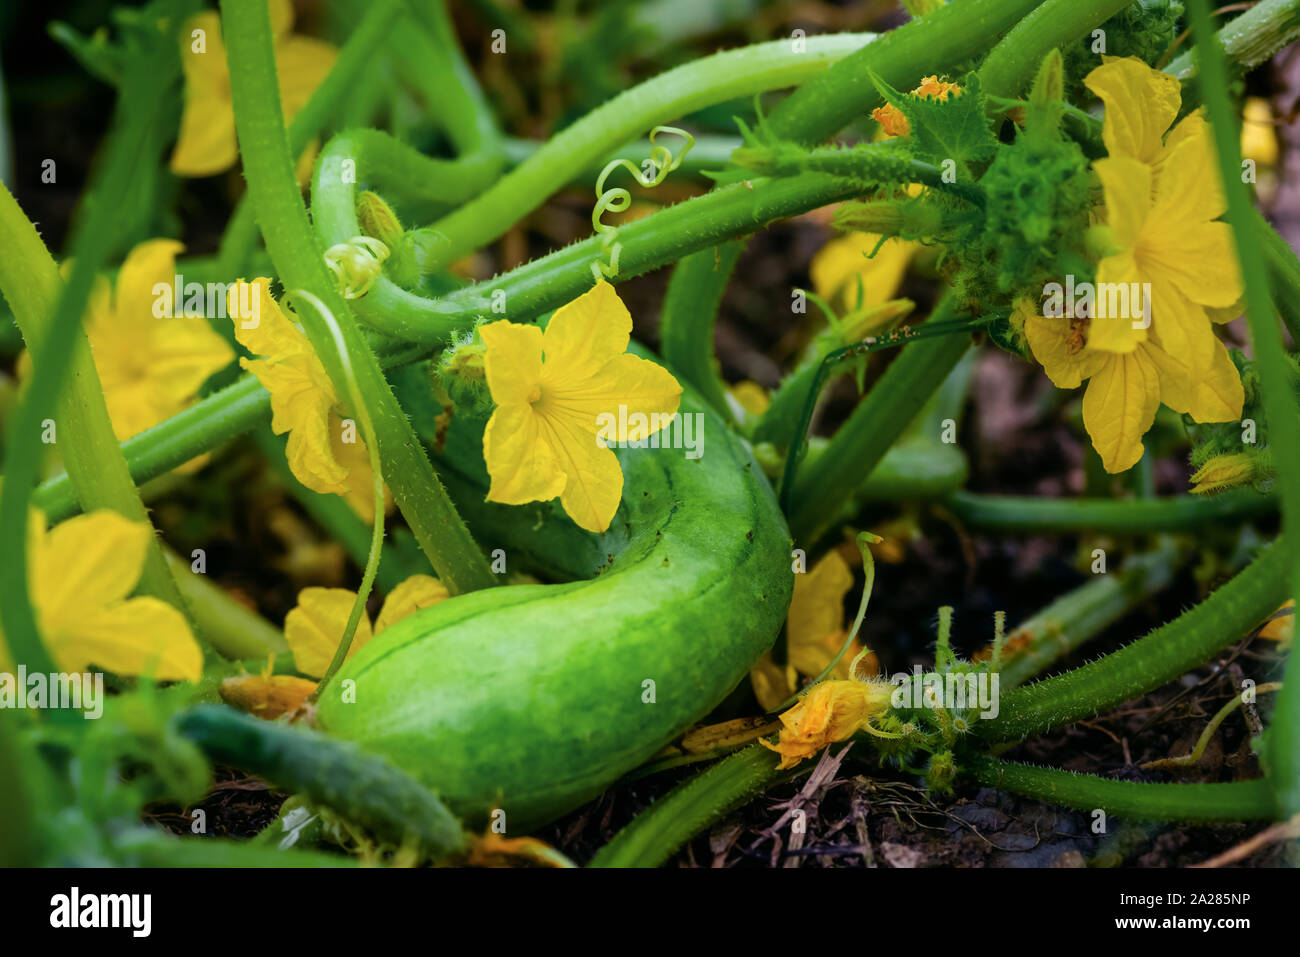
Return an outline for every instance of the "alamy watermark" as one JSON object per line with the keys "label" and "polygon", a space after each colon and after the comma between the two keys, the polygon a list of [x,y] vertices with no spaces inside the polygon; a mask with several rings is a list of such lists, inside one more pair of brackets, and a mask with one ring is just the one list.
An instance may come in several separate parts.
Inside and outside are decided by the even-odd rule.
{"label": "alamy watermark", "polygon": [[[597,441],[602,447],[645,449],[683,449],[687,459],[699,459],[703,452],[704,415],[700,413],[659,413],[629,412],[626,405],[620,404],[617,413],[603,412],[597,416]],[[642,438],[620,440],[619,436],[634,435]]]}
{"label": "alamy watermark", "polygon": [[86,720],[102,717],[104,697],[104,677],[102,672],[90,673],[28,673],[25,665],[19,665],[16,673],[0,672],[0,709],[66,709],[81,710]]}
{"label": "alamy watermark", "polygon": [[243,329],[256,329],[260,324],[261,296],[255,283],[240,280],[231,283],[211,282],[185,282],[183,275],[178,273],[171,283],[159,282],[152,287],[154,318],[172,318],[178,316],[239,319]]}
{"label": "alamy watermark", "polygon": [[1043,286],[1043,316],[1049,318],[1130,319],[1134,329],[1145,329],[1150,326],[1152,301],[1151,283],[1076,282],[1073,274],[1067,274],[1065,283],[1049,282]]}
{"label": "alamy watermark", "polygon": [[911,673],[898,671],[888,679],[895,687],[891,695],[891,706],[896,709],[926,708],[952,710],[979,709],[979,718],[994,719],[1000,712],[999,697],[1000,675],[995,672],[942,673],[934,672],[923,672],[920,665],[915,665]]}

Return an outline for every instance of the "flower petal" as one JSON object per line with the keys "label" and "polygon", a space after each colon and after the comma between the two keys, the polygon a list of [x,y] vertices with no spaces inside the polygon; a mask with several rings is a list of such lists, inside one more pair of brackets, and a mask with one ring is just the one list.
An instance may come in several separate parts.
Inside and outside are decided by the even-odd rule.
{"label": "flower petal", "polygon": [[1083,402],[1084,424],[1107,472],[1115,473],[1125,471],[1136,463],[1143,454],[1142,437],[1152,424],[1159,401],[1160,386],[1157,371],[1143,348],[1128,354],[1114,354],[1090,380]]}
{"label": "flower petal", "polygon": [[1138,244],[1151,212],[1151,168],[1146,164],[1124,157],[1109,157],[1095,161],[1094,168],[1103,186],[1107,223],[1122,251],[1132,251]]}
{"label": "flower petal", "polygon": [[1223,343],[1216,339],[1214,351],[1210,363],[1198,370],[1197,386],[1189,413],[1196,422],[1222,422],[1240,420],[1244,403],[1244,391],[1239,372]]}
{"label": "flower petal", "polygon": [[[286,616],[284,632],[298,670],[304,674],[318,678],[325,674],[342,638],[357,595],[350,590],[338,588],[308,587],[299,592],[298,603]],[[348,657],[371,640],[372,632],[369,620],[363,612],[353,637]]]}
{"label": "flower petal", "polygon": [[565,473],[560,469],[555,450],[543,434],[540,417],[528,404],[500,405],[489,419],[483,437],[484,456],[491,479],[487,500],[507,504],[522,504],[535,501],[548,501],[560,495],[566,484]]}
{"label": "flower petal", "polygon": [[1084,78],[1085,85],[1105,103],[1103,138],[1110,156],[1125,155],[1149,164],[1155,160],[1161,149],[1164,134],[1176,117],[1181,104],[1181,88],[1177,78],[1154,69],[1136,57],[1104,57],[1102,66],[1096,68]]}
{"label": "flower petal", "polygon": [[[154,315],[155,296],[153,290],[156,285],[163,284],[170,290],[174,287],[176,255],[184,249],[183,243],[168,239],[156,239],[139,243],[128,253],[118,274],[115,287],[113,311],[115,323],[120,331],[128,329],[135,331],[152,330],[160,319]],[[180,314],[179,304],[174,304],[174,314]]]}
{"label": "flower petal", "polygon": [[858,278],[862,279],[863,307],[879,305],[894,297],[916,249],[916,244],[896,238],[887,238],[874,257],[868,258],[881,239],[878,234],[854,233],[826,243],[814,257],[809,267],[815,293],[828,301],[841,293],[849,306],[856,307]]}
{"label": "flower petal", "polygon": [[792,659],[794,646],[819,642],[828,633],[841,631],[844,619],[843,601],[853,584],[853,573],[837,549],[832,549],[815,564],[806,574],[796,575],[787,620],[787,634]]}
{"label": "flower petal", "polygon": [[255,375],[271,394],[272,428],[276,434],[289,433],[286,455],[293,474],[307,487],[324,494],[345,494],[349,488],[345,483],[348,472],[334,457],[332,449],[331,412],[337,401],[332,389],[327,390],[328,380],[313,353],[276,361],[241,359],[241,366]]}
{"label": "flower petal", "polygon": [[150,339],[149,380],[161,403],[173,407],[169,415],[177,411],[195,395],[206,380],[214,373],[226,367],[235,357],[234,349],[202,319],[174,318],[154,320],[157,324]]}
{"label": "flower petal", "polygon": [[543,438],[550,445],[558,468],[564,473],[565,483],[560,498],[562,506],[577,525],[591,532],[603,532],[608,528],[618,508],[622,496],[623,476],[617,456],[597,439],[594,433],[582,427],[575,417],[559,415],[539,415]]}
{"label": "flower petal", "polygon": [[327,42],[306,36],[291,35],[275,45],[275,55],[278,84],[286,123],[304,106],[332,68],[338,56],[337,48]]}
{"label": "flower petal", "polygon": [[[249,281],[244,286],[232,284],[227,292],[227,314],[234,324],[236,340],[253,354],[275,359],[312,351],[306,336],[286,315],[270,294],[270,280],[263,276]],[[251,295],[255,296],[255,315],[245,315],[249,311],[240,301],[241,296],[246,299]]]}
{"label": "flower petal", "polygon": [[[682,388],[673,375],[655,362],[627,354],[610,359],[599,372],[584,380],[562,378],[552,386],[548,368],[544,367],[541,400],[534,406],[542,416],[561,416],[575,428],[581,428],[615,441],[639,441],[669,425],[679,406]],[[614,430],[602,426],[612,422]]]}
{"label": "flower petal", "polygon": [[579,381],[593,376],[611,359],[626,352],[632,329],[632,317],[610,283],[601,280],[594,288],[556,311],[546,328],[543,345],[548,376],[552,382]]}
{"label": "flower petal", "polygon": [[376,635],[385,629],[421,609],[435,605],[449,598],[448,590],[442,582],[430,575],[413,575],[402,582],[388,594],[377,617],[374,630]]}
{"label": "flower petal", "polygon": [[543,333],[539,327],[502,320],[480,326],[477,330],[485,345],[484,360],[485,373],[492,399],[497,405],[526,404],[537,399],[536,391],[541,381],[543,362]]}
{"label": "flower petal", "polygon": [[[207,177],[223,172],[234,166],[238,158],[238,149],[233,108],[228,91],[223,95],[219,92],[191,94],[187,91],[183,107],[178,137],[169,164],[171,171],[181,177]],[[201,56],[213,56],[210,52]]]}
{"label": "flower petal", "polygon": [[1095,374],[1108,360],[1106,355],[1085,349],[1082,334],[1074,328],[1073,321],[1063,317],[1046,317],[1032,313],[1025,318],[1024,331],[1034,358],[1042,365],[1045,372],[1056,387],[1064,389],[1076,388],[1086,379]]}
{"label": "flower petal", "polygon": [[138,581],[153,532],[147,524],[132,521],[110,509],[100,509],[61,523],[40,539],[32,561],[33,596],[43,618],[55,631],[93,611],[97,611],[126,597]]}
{"label": "flower petal", "polygon": [[140,597],[89,613],[83,613],[52,649],[61,671],[83,671],[93,664],[118,675],[148,675],[159,681],[185,680],[197,682],[201,678],[203,663],[202,652],[181,612],[161,600],[148,596]]}

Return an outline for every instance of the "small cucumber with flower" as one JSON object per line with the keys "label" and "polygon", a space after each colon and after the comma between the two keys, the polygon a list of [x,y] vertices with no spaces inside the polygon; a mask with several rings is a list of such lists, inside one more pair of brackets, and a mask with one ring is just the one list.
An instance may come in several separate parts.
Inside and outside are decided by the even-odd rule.
{"label": "small cucumber with flower", "polygon": [[576,527],[555,502],[513,508],[484,501],[489,481],[481,447],[482,420],[455,419],[437,467],[481,544],[506,560],[510,571],[530,569],[576,579],[556,584],[512,585],[457,596],[400,621],[354,653],[318,700],[318,726],[384,757],[419,778],[472,826],[504,820],[508,834],[530,830],[584,804],[704,717],[732,691],[772,643],[786,614],[793,583],[790,536],[770,486],[748,448],[690,388],[684,389],[674,434],[694,440],[695,450],[669,447],[616,449],[625,478],[621,503],[609,529],[596,535]]}

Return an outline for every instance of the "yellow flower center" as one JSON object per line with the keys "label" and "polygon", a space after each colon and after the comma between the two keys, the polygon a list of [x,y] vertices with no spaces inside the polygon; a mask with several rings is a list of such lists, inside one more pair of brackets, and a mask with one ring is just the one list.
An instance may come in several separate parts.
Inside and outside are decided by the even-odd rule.
{"label": "yellow flower center", "polygon": [[534,406],[542,400],[542,391],[540,385],[535,385],[529,394],[528,399],[529,404]]}

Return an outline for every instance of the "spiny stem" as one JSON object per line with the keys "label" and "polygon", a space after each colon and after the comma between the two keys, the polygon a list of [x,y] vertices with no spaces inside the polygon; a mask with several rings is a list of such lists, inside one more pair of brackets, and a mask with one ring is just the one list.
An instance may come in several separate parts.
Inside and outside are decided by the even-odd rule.
{"label": "spiny stem", "polygon": [[[1291,382],[1283,341],[1272,302],[1266,261],[1258,245],[1253,201],[1241,175],[1241,160],[1236,116],[1228,97],[1228,70],[1212,27],[1207,0],[1189,0],[1188,11],[1200,67],[1198,86],[1207,108],[1227,204],[1227,219],[1232,227],[1244,286],[1247,315],[1269,428],[1269,444],[1277,471],[1282,509],[1283,537],[1274,547],[1287,555],[1287,598],[1300,597],[1300,409]],[[1286,683],[1276,702],[1273,718],[1265,740],[1265,758],[1278,803],[1287,817],[1300,812],[1300,667],[1294,654],[1288,663]]]}
{"label": "spiny stem", "polygon": [[1087,811],[1100,809],[1111,815],[1134,820],[1194,822],[1220,821],[1269,820],[1278,816],[1267,779],[1223,783],[1144,783],[1107,779],[1095,776],[1004,761],[982,756],[973,756],[962,761],[961,770],[980,784]]}
{"label": "spiny stem", "polygon": [[[293,175],[293,164],[282,120],[267,8],[254,0],[222,0],[222,20],[231,66],[232,94],[246,177],[269,252],[285,287],[308,290],[319,297],[337,321],[359,388],[372,416],[379,448],[395,499],[445,585],[452,594],[494,585],[497,581],[431,467],[406,416],[397,403],[377,361],[326,270]],[[318,356],[341,394],[347,394],[346,377],[329,328],[304,318],[304,326]]]}
{"label": "spiny stem", "polygon": [[342,635],[328,668],[309,697],[309,701],[315,702],[323,689],[345,661],[351,649],[353,639],[373,587],[383,546],[385,505],[384,480],[378,449],[378,440],[369,411],[365,403],[338,323],[325,304],[307,290],[293,290],[286,296],[303,300],[314,310],[329,330],[335,345],[353,407],[357,409],[372,474],[373,511],[374,515],[370,545],[361,583],[358,589]]}

